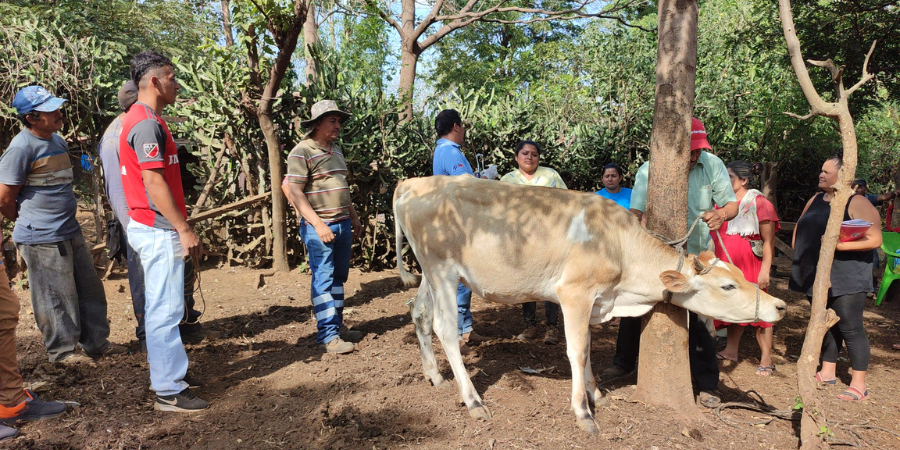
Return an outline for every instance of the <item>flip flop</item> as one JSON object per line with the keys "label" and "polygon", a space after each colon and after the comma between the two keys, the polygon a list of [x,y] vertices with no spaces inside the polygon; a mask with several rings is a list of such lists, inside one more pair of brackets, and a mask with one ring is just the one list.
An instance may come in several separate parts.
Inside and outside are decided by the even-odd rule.
{"label": "flip flop", "polygon": [[771,366],[765,366],[759,365],[756,371],[756,375],[763,376],[771,376],[772,373],[776,371],[776,368],[774,364]]}
{"label": "flip flop", "polygon": [[822,376],[820,372],[817,372],[815,376],[816,381],[823,385],[835,385],[837,381],[837,379],[825,380]]}
{"label": "flip flop", "polygon": [[891,345],[894,350],[900,350],[900,343],[895,343]]}
{"label": "flip flop", "polygon": [[867,389],[865,392],[863,392],[853,386],[849,386],[843,393],[837,396],[838,399],[846,401],[860,401],[865,400],[869,398],[869,394]]}
{"label": "flip flop", "polygon": [[718,352],[717,351],[716,356],[717,360],[723,361],[724,360],[736,362],[738,360],[736,359],[732,359],[724,356],[722,353]]}

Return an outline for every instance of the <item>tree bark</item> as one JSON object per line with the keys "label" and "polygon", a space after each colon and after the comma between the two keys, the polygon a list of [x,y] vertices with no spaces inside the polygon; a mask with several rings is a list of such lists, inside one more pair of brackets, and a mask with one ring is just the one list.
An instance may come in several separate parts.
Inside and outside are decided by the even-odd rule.
{"label": "tree bark", "polygon": [[232,26],[231,22],[230,7],[229,0],[221,0],[222,19],[223,33],[225,39],[226,47],[232,47],[234,44]]}
{"label": "tree bark", "polygon": [[831,285],[830,275],[841,223],[847,203],[852,194],[851,184],[855,178],[858,152],[854,124],[848,108],[848,96],[873,77],[867,70],[867,65],[874,47],[874,42],[867,56],[863,67],[862,79],[850,89],[845,89],[842,80],[843,68],[836,67],[831,60],[821,62],[813,60],[809,63],[828,69],[835,84],[836,102],[825,102],[816,91],[807,70],[796,33],[789,0],[779,0],[780,17],[791,62],[801,88],[810,106],[811,112],[802,119],[820,116],[830,117],[838,122],[843,150],[843,162],[835,189],[835,195],[830,204],[831,208],[819,256],[813,290],[810,319],[798,364],[798,391],[803,407],[801,422],[801,449],[829,448],[826,441],[828,434],[820,431],[828,429],[823,404],[819,402],[814,375],[819,363],[822,341],[827,330],[840,320],[832,310],[826,310],[828,291]]}
{"label": "tree bark", "polygon": [[[660,0],[658,6],[658,62],[656,74],[656,97],[650,147],[650,167],[648,180],[647,225],[650,230],[672,239],[682,237],[687,231],[688,176],[690,159],[690,138],[696,74],[698,5],[696,0]],[[689,367],[686,310],[668,303],[659,303],[654,309],[641,337],[637,388],[633,398],[649,404],[671,408],[688,421],[695,421],[698,413],[694,400]]]}
{"label": "tree bark", "polygon": [[306,65],[305,70],[306,79],[304,85],[309,86],[315,81],[316,71],[316,64],[315,60],[312,56],[311,48],[319,43],[318,25],[315,14],[315,6],[311,0],[308,5],[307,17],[303,27],[304,40],[305,58]]}
{"label": "tree bark", "polygon": [[404,109],[401,113],[401,122],[407,122],[413,119],[413,104],[414,86],[416,75],[416,68],[419,56],[415,51],[404,47],[402,50],[400,80],[399,78],[399,91],[400,98],[404,105]]}

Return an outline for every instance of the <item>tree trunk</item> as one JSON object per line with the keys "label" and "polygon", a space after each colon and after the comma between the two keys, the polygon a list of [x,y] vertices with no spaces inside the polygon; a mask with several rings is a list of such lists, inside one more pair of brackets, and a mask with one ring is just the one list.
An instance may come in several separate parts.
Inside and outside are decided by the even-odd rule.
{"label": "tree trunk", "polygon": [[763,171],[760,176],[760,190],[763,194],[773,205],[776,211],[778,211],[777,194],[778,173],[777,169],[778,163],[770,162],[763,162]]}
{"label": "tree trunk", "polygon": [[303,27],[304,38],[305,60],[306,64],[305,71],[306,78],[305,85],[309,86],[315,81],[316,71],[316,64],[315,60],[312,56],[311,48],[319,43],[318,26],[315,15],[315,6],[311,0],[308,5],[307,17]]}
{"label": "tree trunk", "polygon": [[[272,217],[273,247],[272,251],[273,263],[273,269],[284,272],[289,271],[286,254],[286,200],[281,190],[274,188],[280,186],[284,175],[282,164],[281,144],[277,135],[270,111],[263,112],[261,108],[257,116],[265,138],[269,163],[269,168],[272,188]],[[267,109],[271,110],[271,106]]]}
{"label": "tree trunk", "polygon": [[231,47],[234,45],[232,28],[231,21],[229,0],[221,0],[222,20],[223,32],[225,40],[226,47]]}
{"label": "tree trunk", "polygon": [[848,96],[873,76],[866,69],[875,43],[866,57],[861,81],[848,90],[844,89],[842,78],[843,68],[836,67],[831,60],[811,63],[829,69],[835,84],[836,102],[825,102],[817,92],[809,76],[796,33],[789,0],[779,0],[780,17],[791,63],[801,88],[810,106],[811,113],[802,119],[822,115],[836,120],[840,129],[843,152],[843,162],[835,188],[835,194],[830,204],[830,214],[822,241],[814,282],[810,318],[800,357],[797,364],[798,374],[798,391],[803,407],[800,436],[802,449],[828,448],[827,435],[821,430],[828,430],[823,404],[819,400],[814,374],[818,366],[823,338],[828,329],[840,320],[832,310],[826,310],[831,270],[840,227],[848,200],[853,193],[851,187],[857,164],[857,145],[853,121],[848,108]]}
{"label": "tree trunk", "polygon": [[[650,168],[648,181],[647,224],[650,230],[672,239],[683,236],[687,230],[687,200],[691,123],[694,101],[696,70],[698,5],[696,0],[660,0],[658,5],[659,35],[655,106],[650,148]],[[680,414],[688,421],[696,420],[698,413],[694,400],[689,367],[686,310],[668,303],[658,303],[654,309],[641,337],[637,390],[632,398],[652,405],[668,407]]]}
{"label": "tree trunk", "polygon": [[413,117],[413,102],[414,86],[416,75],[416,68],[419,56],[418,52],[403,45],[402,50],[401,69],[398,92],[401,100],[405,106],[401,114],[401,122],[404,123],[411,121]]}

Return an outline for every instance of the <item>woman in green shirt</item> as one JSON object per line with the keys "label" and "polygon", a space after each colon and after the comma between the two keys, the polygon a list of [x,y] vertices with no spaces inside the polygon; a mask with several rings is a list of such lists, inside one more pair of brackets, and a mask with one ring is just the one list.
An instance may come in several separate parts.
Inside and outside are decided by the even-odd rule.
{"label": "woman in green shirt", "polygon": [[[551,168],[539,166],[540,152],[540,145],[530,140],[519,141],[516,147],[515,160],[519,168],[501,177],[501,181],[518,184],[568,189],[558,173]],[[544,336],[544,343],[550,345],[558,343],[559,339],[558,319],[559,313],[559,306],[554,303],[544,301],[547,321],[547,329]],[[526,329],[517,336],[518,340],[526,341],[535,339],[540,335],[536,319],[536,302],[529,302],[522,305]]]}

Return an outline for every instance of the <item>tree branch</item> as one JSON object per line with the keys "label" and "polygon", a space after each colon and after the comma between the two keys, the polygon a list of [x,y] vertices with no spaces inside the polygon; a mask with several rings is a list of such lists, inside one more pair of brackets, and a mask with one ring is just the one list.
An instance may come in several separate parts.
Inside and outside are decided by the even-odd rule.
{"label": "tree branch", "polygon": [[365,0],[368,5],[372,8],[375,9],[380,17],[397,30],[401,37],[401,39],[405,37],[403,30],[400,24],[390,15],[383,12],[373,0]]}
{"label": "tree branch", "polygon": [[[779,0],[779,10],[785,38],[791,61],[791,63],[796,74],[803,93],[810,105],[811,110],[811,114],[817,114],[826,115],[833,118],[837,118],[836,104],[830,104],[824,101],[815,89],[803,59],[799,41],[797,37],[790,7],[790,0]],[[827,110],[834,111],[834,114],[826,114]]]}
{"label": "tree branch", "polygon": [[794,118],[800,120],[804,120],[802,121],[808,120],[819,115],[820,114],[818,114],[814,112],[810,112],[809,114],[802,116],[789,112],[783,112],[783,114]]}
{"label": "tree branch", "polygon": [[833,82],[837,83],[842,73],[842,69],[837,67],[831,59],[828,59],[824,61],[812,60],[806,60],[809,64],[827,69],[830,73],[832,77]]}
{"label": "tree branch", "polygon": [[845,96],[848,97],[863,85],[874,77],[873,73],[868,72],[868,63],[876,45],[877,41],[873,41],[869,51],[866,56],[864,62],[862,69],[862,79],[857,83],[845,92]]}

